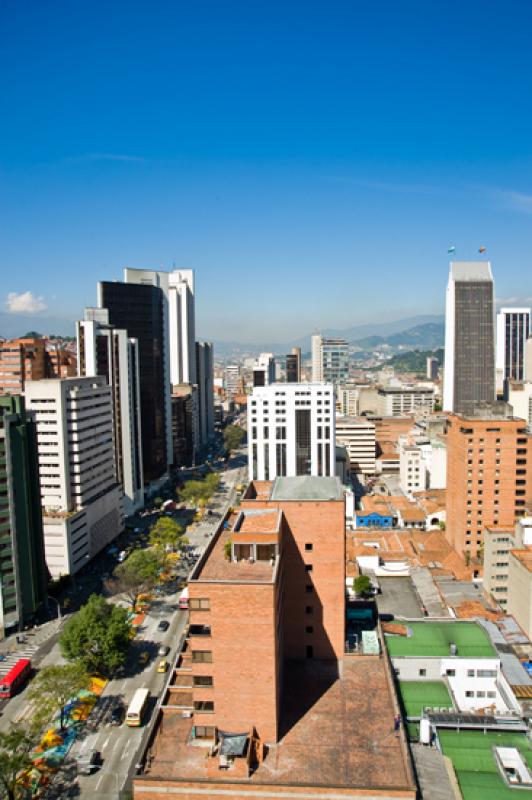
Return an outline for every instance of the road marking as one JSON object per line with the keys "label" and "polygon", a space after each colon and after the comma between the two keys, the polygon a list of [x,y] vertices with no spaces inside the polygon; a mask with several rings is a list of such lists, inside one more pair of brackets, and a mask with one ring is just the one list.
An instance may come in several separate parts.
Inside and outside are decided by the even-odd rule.
{"label": "road marking", "polygon": [[102,781],[105,777],[105,773],[103,772],[102,772],[96,784],[96,787],[94,787],[98,790]]}
{"label": "road marking", "polygon": [[110,737],[110,734],[105,741],[102,746],[102,750],[105,749],[109,741]]}

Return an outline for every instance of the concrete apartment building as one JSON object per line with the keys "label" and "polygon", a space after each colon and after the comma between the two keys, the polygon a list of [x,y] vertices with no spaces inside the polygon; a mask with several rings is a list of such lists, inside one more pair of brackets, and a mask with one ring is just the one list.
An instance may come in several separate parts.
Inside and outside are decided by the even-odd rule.
{"label": "concrete apartment building", "polygon": [[317,383],[321,382],[332,383],[335,387],[348,381],[349,375],[349,345],[346,340],[338,338],[326,338],[317,334],[311,337],[312,365],[312,382]]}
{"label": "concrete apartment building", "polygon": [[336,441],[345,446],[348,454],[350,474],[353,478],[362,476],[367,477],[375,474],[376,466],[376,449],[375,424],[370,420],[364,417],[344,417],[337,414],[336,421]]}
{"label": "concrete apartment building", "polygon": [[403,385],[380,387],[377,391],[377,414],[381,416],[403,416],[411,414],[417,416],[429,416],[434,410],[435,396],[433,387],[415,386],[409,386]]}
{"label": "concrete apartment building", "polygon": [[0,343],[0,393],[13,394],[21,394],[24,390],[26,381],[72,376],[76,374],[76,357],[59,345],[48,342],[43,338],[19,338]]}
{"label": "concrete apartment building", "polygon": [[489,403],[495,401],[495,353],[493,279],[489,262],[451,262],[446,297],[444,388],[443,397],[443,410],[459,414],[471,414],[478,403]]}
{"label": "concrete apartment building", "polygon": [[514,526],[500,527],[487,527],[484,533],[483,584],[484,591],[494,599],[503,609],[507,608],[509,594],[512,588],[509,583],[509,569],[510,551],[527,547],[532,544],[532,517],[521,517]]}
{"label": "concrete apartment building", "polygon": [[25,411],[24,398],[17,396],[0,396],[0,572],[1,576],[0,595],[0,639],[4,636],[7,629],[22,628],[33,621],[36,612],[41,604],[45,603],[48,579],[44,555],[44,543],[40,496],[36,430],[32,414]]}
{"label": "concrete apartment building", "polygon": [[113,406],[113,433],[117,478],[122,487],[124,496],[124,511],[128,516],[144,505],[144,486],[142,460],[142,447],[138,340],[129,337],[126,330],[113,328],[108,324],[108,313],[107,309],[85,308],[85,320],[77,322],[77,343],[78,375],[88,377],[104,375],[110,387]]}
{"label": "concrete apartment building", "polygon": [[259,387],[268,386],[275,382],[275,361],[272,353],[261,353],[258,358],[254,360],[252,368],[253,376],[253,387]]}
{"label": "concrete apartment building", "polygon": [[251,483],[237,512],[219,529],[191,575],[189,583],[190,615],[188,637],[165,701],[143,775],[134,780],[134,797],[151,800],[173,795],[195,800],[204,797],[246,798],[275,797],[397,799],[417,796],[403,731],[394,736],[393,720],[398,711],[388,661],[378,649],[371,655],[360,656],[346,652],[345,544],[343,489],[335,477],[306,477]]}
{"label": "concrete apartment building", "polygon": [[224,385],[227,399],[233,399],[234,397],[242,392],[242,381],[240,367],[239,365],[226,365],[224,372]]}
{"label": "concrete apartment building", "polygon": [[110,388],[103,376],[27,382],[25,390],[27,408],[33,412],[37,431],[39,468],[46,562],[52,577],[75,573],[110,542],[123,528],[122,490],[117,481],[113,437],[113,409]]}
{"label": "concrete apartment building", "polygon": [[477,409],[476,415],[451,415],[448,420],[447,437],[447,508],[446,537],[455,550],[466,557],[477,558],[483,549],[484,531],[487,527],[511,527],[520,516],[524,516],[526,507],[532,496],[532,437],[528,434],[524,421],[508,415],[508,406],[504,403],[490,405]]}
{"label": "concrete apartment building", "polygon": [[532,332],[531,308],[501,308],[496,317],[496,367],[497,391],[503,392],[506,382],[511,381],[523,382],[525,378],[525,352],[526,342]]}
{"label": "concrete apartment building", "polygon": [[255,387],[248,401],[248,468],[250,480],[271,480],[276,477],[304,475],[331,476],[335,475],[335,423],[334,390],[330,384],[290,384],[281,383],[263,387]]}
{"label": "concrete apartment building", "polygon": [[412,492],[428,489],[442,489],[446,487],[447,451],[446,443],[440,439],[430,439],[423,437],[408,436],[400,438],[398,446],[399,456],[399,468],[400,484],[402,491],[408,494]]}

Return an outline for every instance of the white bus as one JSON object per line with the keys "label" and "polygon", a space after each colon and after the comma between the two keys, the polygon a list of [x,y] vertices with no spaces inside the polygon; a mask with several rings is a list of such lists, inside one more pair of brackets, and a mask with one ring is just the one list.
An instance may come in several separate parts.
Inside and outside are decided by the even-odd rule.
{"label": "white bus", "polygon": [[144,688],[141,688],[136,690],[132,700],[127,710],[126,718],[126,722],[128,726],[136,727],[141,726],[143,715],[149,699],[150,693],[148,689]]}

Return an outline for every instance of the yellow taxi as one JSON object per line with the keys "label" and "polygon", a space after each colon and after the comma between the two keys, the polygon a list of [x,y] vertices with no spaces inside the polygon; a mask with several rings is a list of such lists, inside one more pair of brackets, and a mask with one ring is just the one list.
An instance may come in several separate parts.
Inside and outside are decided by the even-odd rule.
{"label": "yellow taxi", "polygon": [[168,663],[166,658],[164,658],[159,661],[157,669],[158,674],[159,673],[164,673],[166,672],[168,667]]}

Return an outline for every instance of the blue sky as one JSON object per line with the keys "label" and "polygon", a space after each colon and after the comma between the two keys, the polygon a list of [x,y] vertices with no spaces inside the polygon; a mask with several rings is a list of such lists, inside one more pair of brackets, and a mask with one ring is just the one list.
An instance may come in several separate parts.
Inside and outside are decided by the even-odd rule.
{"label": "blue sky", "polygon": [[370,321],[442,311],[448,266],[447,247],[455,244],[458,259],[476,258],[479,245],[485,245],[494,270],[497,297],[506,302],[530,302],[532,295],[532,71],[529,38],[532,25],[532,5],[527,2],[411,2],[401,0],[333,2],[139,2],[4,0],[0,8],[0,195],[1,325],[9,310],[29,309],[23,327],[37,327],[44,317],[74,319],[95,300],[97,280],[121,278],[123,265],[160,268],[193,267],[197,278],[197,329],[202,337],[250,341],[301,336],[318,327],[346,327]]}

